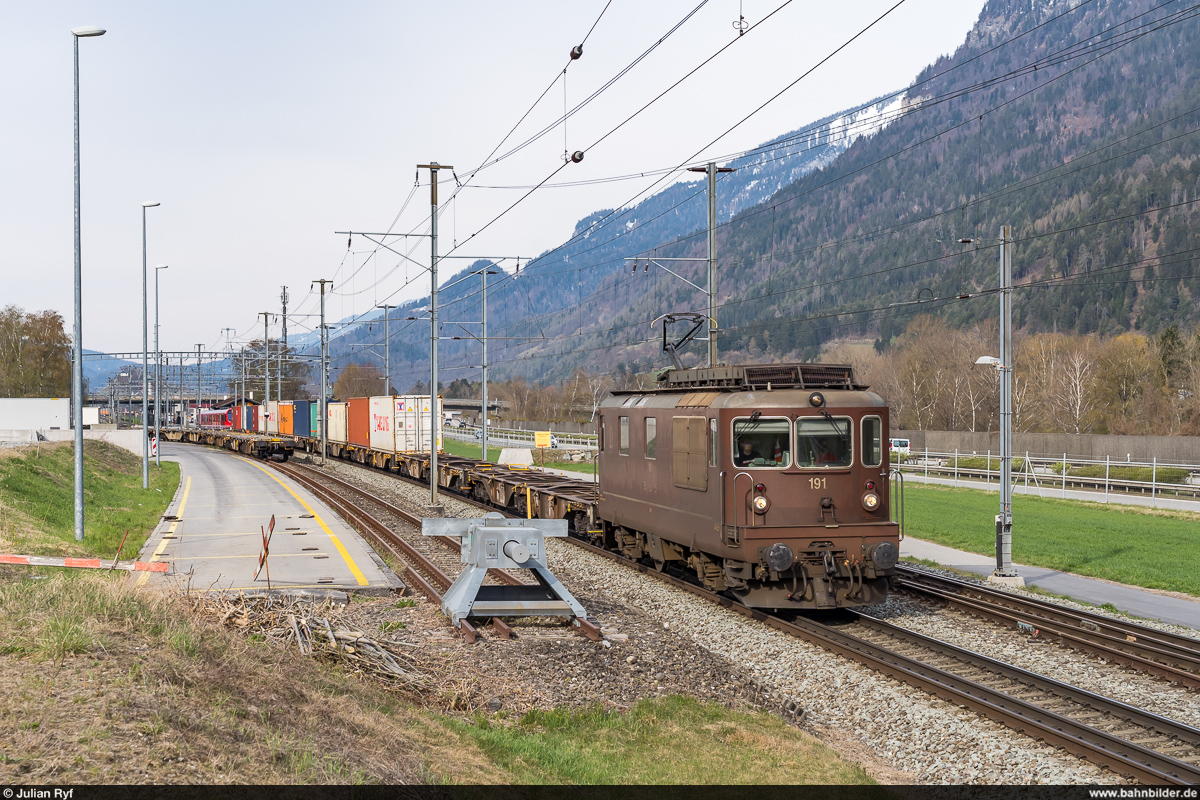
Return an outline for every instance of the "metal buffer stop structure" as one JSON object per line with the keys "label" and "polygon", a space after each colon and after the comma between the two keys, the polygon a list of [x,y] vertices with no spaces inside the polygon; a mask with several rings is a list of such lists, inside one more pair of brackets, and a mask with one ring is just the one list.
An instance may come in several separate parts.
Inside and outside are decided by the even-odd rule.
{"label": "metal buffer stop structure", "polygon": [[[550,537],[567,537],[567,520],[527,519],[508,519],[493,511],[481,519],[447,518],[424,518],[422,525],[422,535],[460,538],[463,570],[443,596],[442,611],[458,628],[467,617],[560,616],[586,620],[586,611],[546,566],[545,538]],[[487,571],[491,569],[526,569],[533,573],[538,585],[515,586],[483,584]]]}

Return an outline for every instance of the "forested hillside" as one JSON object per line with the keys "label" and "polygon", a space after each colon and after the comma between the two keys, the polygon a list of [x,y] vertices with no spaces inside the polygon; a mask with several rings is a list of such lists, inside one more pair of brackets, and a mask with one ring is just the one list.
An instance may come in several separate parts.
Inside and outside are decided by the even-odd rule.
{"label": "forested hillside", "polygon": [[[937,315],[953,330],[995,318],[1000,225],[1014,226],[1015,322],[1023,333],[1116,334],[1130,329],[1156,335],[1172,324],[1190,332],[1200,318],[1195,260],[1200,234],[1190,223],[1200,175],[1196,150],[1200,103],[1197,6],[1156,0],[991,0],[959,50],[913,78],[899,116],[879,131],[858,139],[826,164],[723,223],[718,234],[722,360],[812,358],[829,342],[846,337],[876,339],[878,350],[889,347],[916,313]],[[497,276],[489,303],[494,343],[489,359],[500,375],[555,381],[583,364],[593,371],[644,371],[667,363],[650,322],[666,312],[702,310],[703,294],[659,267],[622,261],[626,256],[704,257],[703,230],[670,222],[687,190],[676,187],[650,207],[598,212],[580,223],[576,238],[522,268],[517,277]],[[428,325],[413,322],[392,340],[407,361],[401,369],[418,374],[427,368]],[[446,368],[479,364],[477,342],[447,343]],[[479,312],[477,289],[473,288],[452,307],[466,319]],[[703,285],[703,263],[668,265],[686,279]],[[805,139],[791,135],[780,146],[795,147]],[[695,362],[703,348],[693,345],[688,358]]]}

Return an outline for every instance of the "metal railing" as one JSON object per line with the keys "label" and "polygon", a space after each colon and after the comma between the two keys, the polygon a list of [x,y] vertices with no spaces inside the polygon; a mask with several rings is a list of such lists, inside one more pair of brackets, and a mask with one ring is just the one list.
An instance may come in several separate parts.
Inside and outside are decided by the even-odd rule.
{"label": "metal railing", "polygon": [[[534,431],[489,426],[488,431],[489,444],[527,447],[532,448],[534,443]],[[597,436],[593,434],[562,433],[552,432],[560,449],[584,449],[593,450],[597,449]],[[480,431],[480,426],[464,425],[456,428],[446,425],[443,429],[443,436],[460,441],[479,442],[475,432]]]}
{"label": "metal railing", "polygon": [[[1058,458],[1026,455],[1013,457],[1012,478],[1013,486],[1023,486],[1025,492],[1045,497],[1066,497],[1068,489],[1102,493],[1106,503],[1110,495],[1149,495],[1152,507],[1160,497],[1200,498],[1200,465],[1166,463],[1154,458],[1150,461],[1071,458],[1067,453]],[[996,452],[940,452],[925,450],[902,455],[891,466],[910,475],[952,480],[955,486],[964,481],[1000,484],[1000,458]]]}

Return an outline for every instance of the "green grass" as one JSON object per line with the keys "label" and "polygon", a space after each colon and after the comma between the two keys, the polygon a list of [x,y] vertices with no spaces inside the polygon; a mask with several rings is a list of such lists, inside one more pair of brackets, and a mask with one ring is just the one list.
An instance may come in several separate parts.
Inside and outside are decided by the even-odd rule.
{"label": "green grass", "polygon": [[639,702],[625,713],[606,712],[597,707],[528,712],[516,725],[502,725],[481,717],[470,723],[451,721],[476,742],[491,761],[531,784],[686,784],[707,783],[740,784],[873,784],[871,778],[858,766],[846,763],[822,743],[765,713],[742,713],[686,697],[675,696]]}
{"label": "green grass", "polygon": [[74,495],[73,448],[70,444],[25,448],[0,459],[0,549],[31,555],[88,555],[112,558],[126,530],[130,533],[121,552],[124,558],[137,553],[171,501],[179,482],[179,465],[164,461],[160,467],[150,464],[150,489],[142,489],[141,458],[103,441],[87,441],[84,448],[85,541],[74,541]]}
{"label": "green grass", "polygon": [[[544,466],[548,468],[591,474],[595,472],[595,461],[576,462],[554,460],[561,451],[553,449],[533,449],[533,462],[535,466],[542,466],[545,457]],[[443,450],[452,455],[479,459],[483,445],[477,443],[471,443],[443,438]],[[499,459],[501,448],[488,447],[488,461],[494,463]]]}
{"label": "green grass", "polygon": [[[1155,589],[1177,591],[1200,596],[1200,572],[1194,567],[1200,560],[1199,514],[1129,506],[1109,505],[1018,495],[1013,498],[1013,559],[1018,562]],[[998,494],[981,491],[909,484],[905,490],[907,535],[978,554],[994,556],[995,540],[994,516],[998,511]]]}

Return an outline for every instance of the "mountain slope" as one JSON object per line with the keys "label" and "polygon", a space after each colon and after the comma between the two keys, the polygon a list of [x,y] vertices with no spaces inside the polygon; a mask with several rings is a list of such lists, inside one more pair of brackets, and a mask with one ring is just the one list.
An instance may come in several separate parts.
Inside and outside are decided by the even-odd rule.
{"label": "mountain slope", "polygon": [[[1200,322],[1195,297],[1200,290],[1193,254],[1200,251],[1200,231],[1189,223],[1200,180],[1194,131],[1200,124],[1200,47],[1196,5],[1149,0],[990,0],[961,48],[916,76],[903,101],[892,98],[869,135],[822,148],[821,136],[784,137],[754,153],[718,187],[724,210],[718,236],[720,355],[725,360],[810,357],[830,338],[871,335],[885,345],[917,313],[938,313],[958,325],[994,316],[1000,225],[1014,227],[1015,323],[1025,330],[1116,331]],[[631,266],[626,257],[695,258],[696,262],[662,262],[692,283],[704,283],[703,191],[700,183],[678,184],[630,209],[597,212],[579,223],[574,239],[524,267],[518,277],[497,276],[488,304],[495,342],[489,355],[499,374],[554,380],[578,366],[641,371],[667,363],[651,321],[668,312],[702,309],[704,295],[659,267]],[[423,377],[427,369],[428,326],[415,323],[394,335],[392,352],[403,351],[402,371]],[[478,319],[478,291],[471,280],[445,298],[458,319]],[[446,341],[443,365],[449,369],[479,364],[478,343]],[[758,172],[789,148],[802,149],[812,170]],[[687,358],[695,362],[703,347],[693,345]]]}

